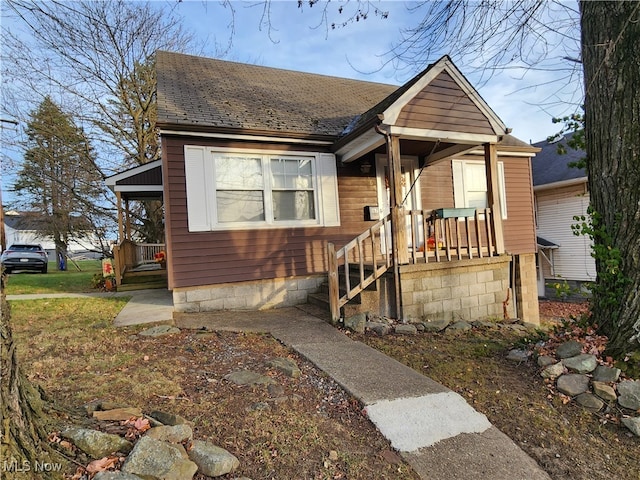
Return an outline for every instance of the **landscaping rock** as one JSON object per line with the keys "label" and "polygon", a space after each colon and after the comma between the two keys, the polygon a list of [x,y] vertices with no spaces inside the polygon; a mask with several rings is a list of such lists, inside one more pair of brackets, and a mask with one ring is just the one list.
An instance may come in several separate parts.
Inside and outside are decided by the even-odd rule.
{"label": "landscaping rock", "polygon": [[604,403],[601,399],[596,396],[592,394],[587,392],[588,393],[583,393],[578,395],[575,400],[578,404],[591,411],[595,412],[601,410],[604,405]]}
{"label": "landscaping rock", "polygon": [[257,411],[270,410],[271,410],[271,406],[269,403],[265,402],[257,402],[245,408],[247,412]]}
{"label": "landscaping rock", "polygon": [[630,417],[624,418],[623,416],[622,421],[622,423],[633,433],[637,436],[640,436],[640,417]]}
{"label": "landscaping rock", "polygon": [[154,427],[147,431],[146,436],[162,441],[170,443],[181,443],[192,440],[193,436],[193,432],[190,426],[184,424],[182,425]]}
{"label": "landscaping rock", "polygon": [[188,452],[190,459],[195,463],[202,474],[213,477],[224,475],[234,471],[239,465],[239,461],[236,457],[226,450],[204,441],[195,440],[192,444],[192,448]]}
{"label": "landscaping rock", "polygon": [[593,379],[594,381],[610,383],[617,382],[620,376],[621,370],[617,368],[600,365],[596,367],[593,373]]}
{"label": "landscaping rock", "polygon": [[507,359],[513,361],[522,363],[528,361],[530,353],[526,350],[518,349],[511,349],[507,356]]}
{"label": "landscaping rock", "polygon": [[396,334],[405,335],[413,335],[417,334],[417,329],[415,325],[413,324],[398,324],[400,325],[396,325],[394,330]]}
{"label": "landscaping rock", "polygon": [[472,322],[471,321],[472,326],[478,328],[485,328],[490,329],[498,327],[495,323],[487,320],[476,320]]}
{"label": "landscaping rock", "polygon": [[459,321],[449,325],[446,330],[446,332],[454,333],[471,330],[473,326],[469,323],[464,321]]}
{"label": "landscaping rock", "polygon": [[99,471],[93,478],[93,480],[143,480],[139,476],[119,471]]}
{"label": "landscaping rock", "polygon": [[80,449],[92,458],[99,459],[117,452],[127,453],[130,452],[133,446],[130,442],[120,436],[89,429],[79,428],[70,428],[62,432],[62,436],[70,440]]}
{"label": "landscaping rock", "polygon": [[617,387],[618,393],[618,403],[622,406],[634,410],[640,410],[640,380],[633,381],[631,380],[626,380],[619,383]]}
{"label": "landscaping rock", "polygon": [[581,354],[576,356],[568,358],[564,358],[562,362],[569,370],[578,373],[584,374],[593,372],[597,366],[597,360],[596,356],[587,354]]}
{"label": "landscaping rock", "polygon": [[134,448],[127,458],[122,467],[123,472],[137,475],[145,479],[172,480],[185,480],[193,478],[198,469],[197,465],[187,458],[183,448],[145,436],[139,439]]}
{"label": "landscaping rock", "polygon": [[366,322],[366,328],[372,331],[378,335],[383,336],[389,334],[391,331],[391,327],[389,324],[381,322]]}
{"label": "landscaping rock", "polygon": [[180,329],[177,328],[170,325],[158,325],[144,330],[138,334],[140,336],[157,337],[166,335],[171,334],[180,333]]}
{"label": "landscaping rock", "polygon": [[581,343],[574,340],[571,340],[561,345],[557,348],[556,353],[557,357],[561,359],[573,357],[582,353],[582,349],[583,347]]}
{"label": "landscaping rock", "polygon": [[367,321],[367,317],[366,313],[359,313],[344,319],[344,326],[357,333],[365,333],[365,328]]}
{"label": "landscaping rock", "polygon": [[189,421],[182,416],[164,412],[160,411],[153,411],[149,416],[161,423],[165,425],[180,425],[185,424],[191,426],[193,426],[192,422]]}
{"label": "landscaping rock", "polygon": [[450,321],[445,319],[439,319],[437,320],[422,322],[425,328],[425,332],[433,332],[433,333],[442,331],[450,325]]}
{"label": "landscaping rock", "polygon": [[293,378],[297,378],[302,374],[297,364],[293,359],[281,357],[278,357],[268,362],[268,366],[276,369],[283,373],[289,377]]}
{"label": "landscaping rock", "polygon": [[284,396],[285,391],[284,387],[278,384],[269,384],[267,388],[268,393],[271,398],[276,398]]}
{"label": "landscaping rock", "polygon": [[602,399],[607,402],[611,402],[616,400],[617,396],[614,389],[609,385],[603,382],[592,381],[593,393]]}
{"label": "landscaping rock", "polygon": [[507,328],[519,333],[526,333],[528,332],[528,328],[526,326],[519,324],[512,324],[507,326]]}
{"label": "landscaping rock", "polygon": [[541,376],[544,378],[554,379],[559,377],[565,373],[564,365],[560,362],[547,366],[541,373]]}
{"label": "landscaping rock", "polygon": [[224,376],[225,379],[234,383],[237,385],[246,386],[263,385],[267,385],[272,384],[277,382],[272,378],[252,371],[246,370],[241,371],[233,372]]}
{"label": "landscaping rock", "polygon": [[551,365],[556,364],[556,359],[550,356],[546,355],[541,355],[537,357],[537,364],[541,367],[547,367]]}
{"label": "landscaping rock", "polygon": [[92,415],[95,419],[106,421],[122,421],[130,419],[132,417],[142,417],[143,415],[141,409],[137,408],[127,407],[125,408],[118,408],[109,410],[101,411],[94,411]]}
{"label": "landscaping rock", "polygon": [[566,374],[559,377],[557,381],[557,387],[560,392],[573,397],[588,391],[589,383],[589,377],[582,374]]}

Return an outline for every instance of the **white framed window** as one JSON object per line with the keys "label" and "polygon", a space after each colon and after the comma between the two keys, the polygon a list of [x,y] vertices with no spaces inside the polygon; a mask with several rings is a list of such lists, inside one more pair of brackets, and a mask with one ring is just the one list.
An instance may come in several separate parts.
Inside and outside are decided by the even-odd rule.
{"label": "white framed window", "polygon": [[[484,161],[466,160],[452,160],[455,208],[488,208],[487,187],[487,183],[485,165]],[[497,162],[498,184],[498,193],[502,219],[507,219],[507,212],[506,195],[504,175],[504,162]]]}
{"label": "white framed window", "polygon": [[222,148],[210,148],[195,146],[185,146],[185,169],[189,231],[203,231],[237,229],[292,227],[320,225],[325,226],[339,226],[339,219],[336,164],[335,155],[323,153],[233,150]]}

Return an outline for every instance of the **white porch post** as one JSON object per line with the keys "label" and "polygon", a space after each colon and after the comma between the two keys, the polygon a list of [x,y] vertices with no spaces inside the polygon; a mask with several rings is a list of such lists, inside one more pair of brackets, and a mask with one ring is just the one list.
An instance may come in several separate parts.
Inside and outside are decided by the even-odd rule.
{"label": "white porch post", "polygon": [[118,244],[124,240],[124,228],[123,219],[122,200],[122,196],[120,191],[116,191],[117,206],[118,216]]}
{"label": "white porch post", "polygon": [[495,233],[495,244],[497,253],[501,254],[505,253],[504,237],[503,233],[502,214],[498,185],[497,152],[497,144],[487,143],[484,146],[485,165],[487,184],[487,193],[488,205],[492,213],[493,225],[493,229]]}

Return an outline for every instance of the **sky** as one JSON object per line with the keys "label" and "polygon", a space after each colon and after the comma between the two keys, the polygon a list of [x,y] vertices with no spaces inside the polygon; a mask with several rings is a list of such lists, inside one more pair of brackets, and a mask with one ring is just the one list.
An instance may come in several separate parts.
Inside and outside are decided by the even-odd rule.
{"label": "sky", "polygon": [[[322,23],[323,5],[308,6],[306,1],[301,9],[295,0],[272,2],[268,24],[262,6],[249,2],[232,2],[235,19],[233,23],[234,33],[230,46],[227,50],[231,28],[231,8],[223,8],[216,2],[204,2],[200,0],[185,0],[178,4],[176,12],[184,18],[186,26],[194,30],[203,47],[201,55],[272,67],[399,85],[407,81],[427,64],[419,66],[417,71],[396,68],[387,54],[400,37],[400,29],[415,25],[416,15],[409,12],[406,7],[415,3],[396,1],[371,2],[390,15],[385,19],[370,13],[365,21],[352,21],[346,26],[332,30]],[[558,132],[559,126],[551,122],[552,116],[560,117],[574,112],[581,96],[580,79],[573,80],[558,93],[561,84],[552,82],[566,72],[528,71],[523,80],[524,68],[516,69],[495,75],[485,83],[478,74],[460,65],[453,56],[453,61],[517,138],[527,142],[541,141]],[[335,13],[341,2],[329,3],[330,20],[348,18]],[[450,53],[444,50],[441,55]]]}
{"label": "sky", "polygon": [[[264,0],[241,2],[232,0],[225,3],[212,0],[151,0],[156,7],[170,9],[183,18],[185,29],[195,32],[197,48],[194,54],[252,64],[396,85],[400,86],[428,65],[415,65],[413,69],[399,68],[388,53],[399,40],[401,29],[414,26],[421,17],[406,8],[416,6],[418,2],[390,1],[372,1],[368,3],[389,14],[385,19],[370,10],[367,20],[348,21],[347,25],[332,30],[323,19],[323,14],[328,13],[328,22],[349,20],[354,1],[335,0],[310,7],[307,0],[299,8],[297,0],[271,0],[269,12],[264,10]],[[526,142],[539,142],[558,132],[559,126],[551,122],[551,118],[572,114],[581,100],[581,79],[566,83],[554,83],[553,79],[566,74],[561,71],[529,71],[523,76],[525,69],[519,68],[496,74],[487,80],[455,56],[451,55],[453,61],[515,136]],[[9,166],[4,162],[1,179],[5,202],[11,199],[10,187],[15,163]],[[452,52],[442,51],[437,57],[428,59],[428,63],[434,62],[441,56]],[[346,7],[343,15],[336,13],[340,5]],[[3,124],[8,135],[13,125]],[[547,19],[548,24],[554,20],[562,23],[562,19]]]}

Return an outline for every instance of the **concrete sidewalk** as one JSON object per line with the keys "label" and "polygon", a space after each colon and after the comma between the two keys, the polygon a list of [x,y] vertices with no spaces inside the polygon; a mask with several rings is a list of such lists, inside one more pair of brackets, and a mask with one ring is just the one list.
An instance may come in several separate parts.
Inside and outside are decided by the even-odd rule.
{"label": "concrete sidewalk", "polygon": [[7,295],[7,301],[24,301],[47,298],[99,298],[132,297],[114,320],[114,326],[123,326],[159,322],[173,321],[173,300],[172,293],[165,289],[149,289],[121,292],[106,292],[72,293],[39,294]]}
{"label": "concrete sidewalk", "polygon": [[350,338],[324,321],[299,309],[288,308],[258,312],[233,311],[191,314],[173,314],[176,326],[183,328],[271,333],[274,337],[299,353],[338,382],[341,386],[362,403],[369,418],[422,478],[432,480],[478,479],[489,480],[550,480],[549,476],[509,438],[490,424],[486,417],[473,409],[461,396],[380,352]]}

